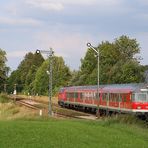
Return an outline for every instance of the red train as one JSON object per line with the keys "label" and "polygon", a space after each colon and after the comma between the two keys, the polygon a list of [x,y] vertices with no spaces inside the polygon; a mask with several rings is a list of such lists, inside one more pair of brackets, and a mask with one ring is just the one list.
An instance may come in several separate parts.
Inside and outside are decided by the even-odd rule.
{"label": "red train", "polygon": [[65,87],[60,89],[58,97],[58,104],[61,106],[65,107],[82,108],[86,110],[91,110],[96,111],[99,106],[100,113],[109,113],[113,112],[130,113],[142,114],[148,116],[148,84],[141,83],[137,83],[135,84],[118,84],[104,85],[100,85],[99,90],[99,100],[98,97],[97,90],[97,86],[81,86]]}

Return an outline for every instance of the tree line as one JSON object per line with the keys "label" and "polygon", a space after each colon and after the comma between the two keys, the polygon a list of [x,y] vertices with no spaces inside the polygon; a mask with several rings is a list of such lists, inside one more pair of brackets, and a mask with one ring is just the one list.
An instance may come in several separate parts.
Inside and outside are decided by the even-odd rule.
{"label": "tree line", "polygon": [[[127,36],[121,36],[112,42],[104,41],[96,47],[96,50],[100,52],[99,57],[100,61],[99,68],[100,84],[126,83],[137,83],[144,82],[147,77],[146,73],[148,69],[148,65],[141,65],[139,59],[135,56],[140,53],[140,47],[136,39],[131,39]],[[44,59],[41,54],[32,53],[30,52],[26,54],[24,58],[19,65],[16,70],[15,70],[8,76],[9,69],[6,65],[7,58],[6,57],[6,52],[0,48],[0,91],[6,91],[9,93],[13,93],[14,89],[17,89],[18,92],[27,94],[36,95],[36,94],[41,95],[47,95],[48,93],[49,76],[47,72],[49,68],[50,62],[48,59]],[[81,85],[97,85],[97,56],[92,49],[88,48],[85,55],[83,59],[81,59],[81,64],[79,70],[72,71],[65,63],[63,57],[53,56],[53,92],[56,93],[60,87],[66,86]]]}

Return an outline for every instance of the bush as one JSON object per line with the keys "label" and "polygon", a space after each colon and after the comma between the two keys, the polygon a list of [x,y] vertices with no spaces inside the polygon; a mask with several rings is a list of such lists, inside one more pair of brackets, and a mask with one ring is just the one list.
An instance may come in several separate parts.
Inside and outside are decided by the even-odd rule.
{"label": "bush", "polygon": [[116,115],[109,118],[107,118],[103,119],[107,122],[104,122],[104,126],[109,126],[113,124],[123,124],[121,123],[128,125],[134,125],[146,128],[148,127],[148,122],[145,121],[147,120],[141,120],[138,116],[129,114],[118,114],[120,115]]}
{"label": "bush", "polygon": [[0,94],[0,103],[6,103],[10,101],[9,97],[8,96],[4,94]]}

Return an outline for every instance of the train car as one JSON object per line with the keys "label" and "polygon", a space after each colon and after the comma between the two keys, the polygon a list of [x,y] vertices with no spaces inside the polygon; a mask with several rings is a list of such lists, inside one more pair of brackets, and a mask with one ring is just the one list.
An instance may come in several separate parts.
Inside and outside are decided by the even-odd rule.
{"label": "train car", "polygon": [[148,115],[148,84],[140,83],[136,83],[134,84],[118,84],[104,85],[100,85],[99,90],[99,98],[98,95],[97,90],[97,86],[79,86],[65,87],[60,89],[58,97],[58,104],[63,107],[83,108],[83,109],[87,110],[91,110],[96,111],[99,107],[99,109],[101,113],[114,112],[128,113],[132,113]]}

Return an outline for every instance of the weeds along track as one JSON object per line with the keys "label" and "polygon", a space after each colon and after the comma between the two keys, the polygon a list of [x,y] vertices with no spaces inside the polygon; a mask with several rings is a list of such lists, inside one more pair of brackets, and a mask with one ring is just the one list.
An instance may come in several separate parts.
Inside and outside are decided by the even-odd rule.
{"label": "weeds along track", "polygon": [[20,100],[16,101],[16,104],[19,104],[29,108],[37,110],[40,109],[40,108],[34,105],[23,100]]}
{"label": "weeds along track", "polygon": [[[64,108],[60,107],[57,103],[53,102],[55,103],[52,103],[52,112],[54,117],[67,118],[73,118],[82,119],[80,118],[87,119],[95,119],[96,116],[91,114],[82,112],[80,111]],[[48,115],[48,102],[43,102],[39,100],[30,99],[18,96],[15,96],[13,95],[9,97],[15,102],[15,103],[26,107],[37,111],[39,112],[41,109],[43,113],[43,115]]]}

